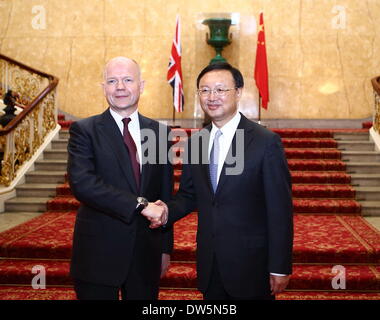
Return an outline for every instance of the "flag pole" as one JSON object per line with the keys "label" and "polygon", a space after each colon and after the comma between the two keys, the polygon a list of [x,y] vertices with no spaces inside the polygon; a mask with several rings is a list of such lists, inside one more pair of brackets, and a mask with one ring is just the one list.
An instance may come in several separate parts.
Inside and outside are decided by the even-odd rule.
{"label": "flag pole", "polygon": [[258,124],[261,124],[261,104],[262,100],[261,95],[259,95],[259,99],[258,114]]}
{"label": "flag pole", "polygon": [[168,68],[167,79],[169,83],[173,89],[173,112],[172,116],[173,126],[175,125],[175,112],[183,112],[183,106],[184,102],[182,82],[181,57],[180,32],[180,23],[179,14],[177,14],[176,23],[176,30],[172,45]]}

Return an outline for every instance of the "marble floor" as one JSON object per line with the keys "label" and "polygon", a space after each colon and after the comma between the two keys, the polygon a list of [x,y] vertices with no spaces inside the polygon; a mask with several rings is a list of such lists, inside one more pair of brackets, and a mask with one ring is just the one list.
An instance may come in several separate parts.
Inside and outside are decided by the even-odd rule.
{"label": "marble floor", "polygon": [[[0,232],[4,231],[18,225],[31,219],[42,214],[43,213],[29,212],[19,212],[17,213],[0,213]],[[378,230],[380,231],[380,217],[364,217],[366,220]]]}
{"label": "marble floor", "polygon": [[15,213],[12,212],[8,213],[0,213],[0,232],[2,232],[20,224],[40,215],[44,213],[40,212],[19,212]]}

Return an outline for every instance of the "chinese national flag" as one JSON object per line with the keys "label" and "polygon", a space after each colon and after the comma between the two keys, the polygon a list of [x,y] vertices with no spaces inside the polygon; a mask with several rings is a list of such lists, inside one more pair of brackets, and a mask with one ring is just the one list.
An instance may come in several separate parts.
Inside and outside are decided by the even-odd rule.
{"label": "chinese national flag", "polygon": [[263,108],[267,109],[269,99],[268,78],[268,72],[266,50],[264,23],[263,14],[261,11],[260,16],[260,20],[258,32],[258,36],[256,56],[256,60],[254,74],[255,81],[260,95],[262,99],[262,104]]}

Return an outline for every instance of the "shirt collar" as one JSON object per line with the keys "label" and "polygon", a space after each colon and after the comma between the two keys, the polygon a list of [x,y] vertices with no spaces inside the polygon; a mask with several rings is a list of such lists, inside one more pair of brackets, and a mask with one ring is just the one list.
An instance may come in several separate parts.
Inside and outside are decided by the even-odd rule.
{"label": "shirt collar", "polygon": [[210,138],[213,138],[217,130],[221,130],[222,133],[224,137],[234,135],[241,119],[241,115],[240,112],[236,112],[236,113],[232,119],[223,126],[224,127],[218,128],[213,122],[212,124],[212,128],[210,134]]}
{"label": "shirt collar", "polygon": [[[125,118],[116,112],[111,108],[109,108],[111,114],[114,119],[118,125],[123,124],[122,120]],[[128,117],[131,118],[131,121],[129,125],[133,125],[133,126],[139,123],[138,111],[137,109]]]}

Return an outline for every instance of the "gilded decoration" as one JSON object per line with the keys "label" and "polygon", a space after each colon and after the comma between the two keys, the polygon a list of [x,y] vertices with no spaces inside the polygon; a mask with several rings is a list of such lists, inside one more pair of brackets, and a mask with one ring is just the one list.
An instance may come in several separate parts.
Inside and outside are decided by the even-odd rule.
{"label": "gilded decoration", "polygon": [[[32,69],[28,69],[20,65],[15,61],[11,62],[5,59],[0,59],[0,90],[2,94],[10,89],[17,94],[16,102],[30,109],[33,101],[37,103],[29,113],[25,116],[24,111],[19,114],[19,120],[11,130],[10,132],[3,131],[0,137],[0,148],[4,155],[1,161],[1,170],[0,183],[6,186],[10,185],[17,174],[17,170],[27,162],[44,142],[44,138],[56,127],[57,121],[56,115],[57,111],[55,85],[48,87],[52,81],[58,81],[54,77],[49,75],[39,74]],[[48,93],[41,96],[41,93],[48,88]]]}
{"label": "gilded decoration", "polygon": [[42,139],[39,134],[39,108],[37,107],[32,113],[31,115],[33,120],[33,141],[32,145],[33,151],[38,149],[38,148],[42,143]]}
{"label": "gilded decoration", "polygon": [[0,152],[4,152],[6,143],[6,137],[4,136],[0,136]]}
{"label": "gilded decoration", "polygon": [[15,160],[14,164],[15,166],[15,170],[16,170],[21,166],[23,165],[25,161],[29,160],[31,158],[30,139],[30,119],[25,119],[17,128],[15,134]]}
{"label": "gilded decoration", "polygon": [[42,106],[43,118],[43,129],[42,127],[43,132],[42,136],[45,137],[47,133],[54,129],[56,125],[55,108],[55,94],[56,93],[52,92],[44,99]]}
{"label": "gilded decoration", "polygon": [[374,92],[374,98],[375,102],[374,107],[375,107],[374,114],[374,119],[373,124],[374,130],[380,134],[380,98],[379,94],[375,91]]}
{"label": "gilded decoration", "polygon": [[9,186],[15,176],[14,169],[13,160],[12,162],[13,155],[11,154],[6,154],[8,155],[4,155],[4,159],[2,160],[1,169],[0,183],[6,186]]}
{"label": "gilded decoration", "polygon": [[2,74],[1,81],[2,95],[6,89],[11,89],[18,94],[16,101],[22,105],[27,105],[31,103],[38,95],[42,91],[41,89],[48,84],[48,79],[30,71],[22,69],[21,67],[4,60],[2,60],[0,72],[1,76]]}

